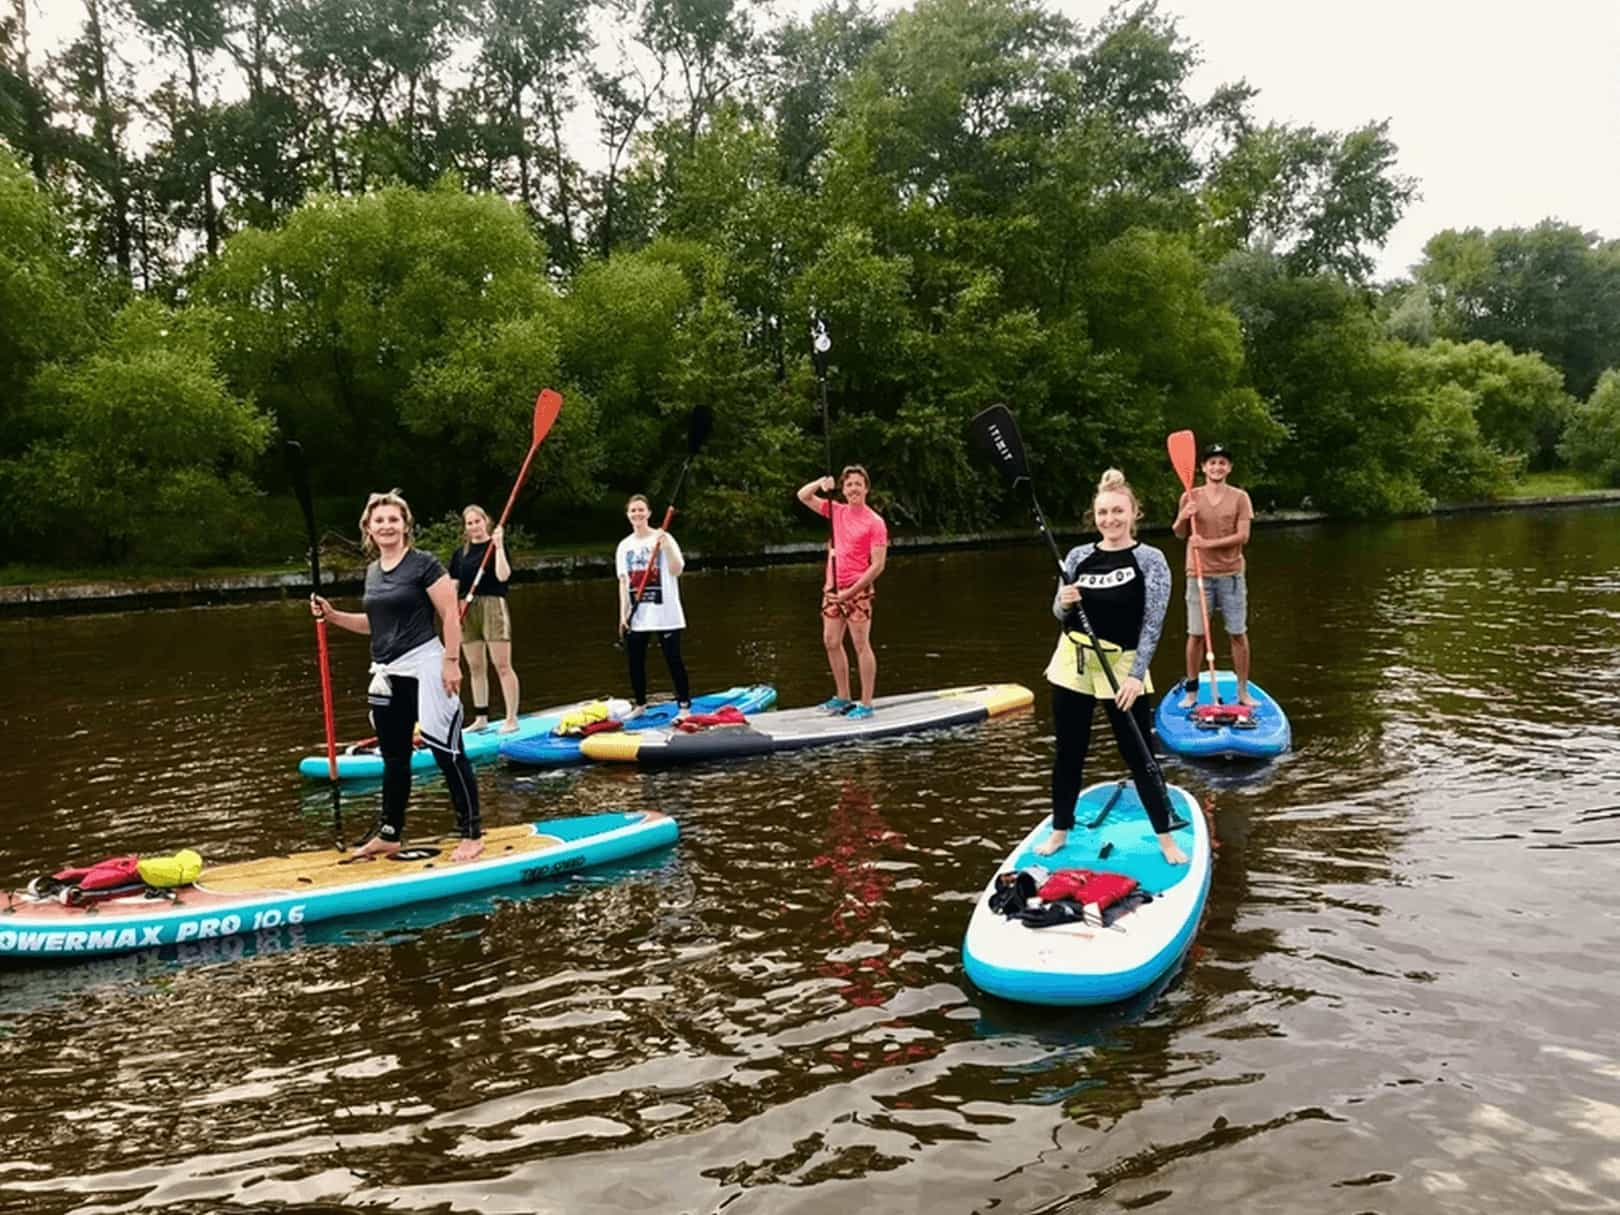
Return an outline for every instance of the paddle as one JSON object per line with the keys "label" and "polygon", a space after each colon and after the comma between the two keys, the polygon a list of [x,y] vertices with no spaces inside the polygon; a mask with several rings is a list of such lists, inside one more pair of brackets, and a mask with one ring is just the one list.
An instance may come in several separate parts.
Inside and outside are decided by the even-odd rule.
{"label": "paddle", "polygon": [[[834,476],[831,449],[827,375],[832,344],[825,317],[813,316],[811,328],[811,351],[812,363],[818,380],[825,448],[827,475]],[[834,492],[825,494],[829,504],[829,540],[828,544],[829,566],[832,588],[836,592],[838,588],[836,567],[835,532],[831,510]]]}
{"label": "paddle", "polygon": [[[1167,438],[1167,445],[1171,461],[1187,493],[1191,494],[1197,464],[1195,435],[1190,429],[1171,433]],[[1211,689],[1214,704],[1221,705],[1216,673],[1216,661],[1210,624],[1200,551],[1194,542],[1192,549],[1195,578],[1198,584],[1199,598],[1211,679]],[[1197,541],[1196,517],[1188,519],[1192,541]]]}
{"label": "paddle", "polygon": [[[1069,581],[1062,553],[1049,528],[1030,477],[1024,446],[1014,418],[1005,405],[996,404],[976,415],[970,423],[976,439],[1015,488],[1021,482],[1028,485],[1031,503],[1040,532],[1047,542],[1058,568],[1061,580]],[[1072,610],[1100,661],[1109,684],[1117,696],[1120,687],[1111,662],[1104,659],[1101,645],[1081,602],[1077,602]],[[1166,805],[1173,805],[1164,786],[1162,773],[1134,716],[1128,711],[1122,714],[1135,741],[1141,747],[1153,779],[1159,786]]]}
{"label": "paddle", "polygon": [[[497,524],[497,528],[503,528],[511,511],[538,449],[558,416],[563,403],[563,396],[548,387],[540,392],[536,401],[533,417],[532,441]],[[460,608],[460,616],[463,620],[473,600],[486,565],[495,547],[492,543],[486,546],[470,586]]]}
{"label": "paddle", "polygon": [[671,524],[676,513],[676,503],[691,464],[706,440],[712,427],[712,412],[707,405],[697,405],[691,414],[688,425],[688,455],[681,468],[648,560],[632,595],[625,623],[615,644],[622,645],[622,634],[629,632],[646,586],[657,563],[664,534]]}
{"label": "paddle", "polygon": [[[338,774],[336,736],[326,622],[324,618],[318,616],[314,618],[321,688],[325,742],[331,786],[334,826],[338,849],[342,850],[341,792]],[[307,534],[312,593],[319,594],[321,587],[319,560],[319,543],[305,460],[301,443],[289,440],[286,444],[286,457],[293,488],[305,520]]]}

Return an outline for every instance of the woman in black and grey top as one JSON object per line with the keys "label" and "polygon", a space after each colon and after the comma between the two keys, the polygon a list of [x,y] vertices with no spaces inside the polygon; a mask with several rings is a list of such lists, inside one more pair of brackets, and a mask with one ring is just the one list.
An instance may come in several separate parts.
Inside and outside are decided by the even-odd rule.
{"label": "woman in black and grey top", "polygon": [[[339,611],[320,595],[311,595],[311,611],[341,628],[370,636],[372,663],[368,699],[384,765],[381,818],[376,832],[361,845],[356,855],[371,856],[397,851],[402,843],[406,805],[410,796],[413,735],[418,727],[448,783],[462,839],[450,859],[467,862],[482,854],[483,843],[476,782],[461,743],[462,711],[460,701],[460,622],[455,585],[436,556],[409,547],[414,521],[407,503],[397,491],[371,494],[360,521],[364,547],[378,556],[367,568],[362,613]],[[443,626],[443,644],[434,626]]]}
{"label": "woman in black and grey top", "polygon": [[[1095,705],[1101,701],[1167,862],[1185,864],[1187,859],[1170,834],[1171,811],[1155,759],[1141,743],[1151,738],[1152,720],[1147,693],[1153,690],[1148,668],[1160,637],[1171,593],[1171,571],[1161,551],[1134,538],[1140,506],[1121,472],[1110,468],[1102,478],[1091,510],[1101,538],[1098,543],[1076,546],[1064,560],[1064,576],[1053,603],[1053,613],[1066,625],[1045,674],[1052,686],[1057,747],[1052,776],[1053,833],[1036,850],[1048,856],[1062,848],[1073,825],[1077,798],[1082,787]],[[1081,600],[1103,650],[1098,653],[1070,614]],[[1110,666],[1120,689],[1116,694],[1102,663]],[[1126,712],[1136,720],[1138,731],[1131,731]]]}

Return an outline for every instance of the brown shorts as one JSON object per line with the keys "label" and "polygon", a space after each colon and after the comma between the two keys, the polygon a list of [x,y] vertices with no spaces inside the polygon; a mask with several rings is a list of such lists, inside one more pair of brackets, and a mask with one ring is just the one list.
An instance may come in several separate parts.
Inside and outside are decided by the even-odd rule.
{"label": "brown shorts", "polygon": [[821,604],[821,615],[827,619],[842,618],[853,621],[870,621],[872,614],[875,589],[869,586],[856,595],[848,598],[842,603],[838,602],[832,592],[824,589]]}
{"label": "brown shorts", "polygon": [[462,642],[511,642],[511,624],[507,598],[493,597],[475,598],[462,622]]}

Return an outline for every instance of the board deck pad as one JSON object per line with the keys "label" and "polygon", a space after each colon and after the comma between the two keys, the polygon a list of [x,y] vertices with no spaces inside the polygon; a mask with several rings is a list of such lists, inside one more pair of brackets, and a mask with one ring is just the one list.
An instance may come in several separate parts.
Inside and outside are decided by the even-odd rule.
{"label": "board deck pad", "polygon": [[[460,841],[456,836],[408,841],[407,850],[433,849],[436,855],[418,860],[400,860],[389,858],[355,859],[350,851],[323,850],[207,867],[193,887],[212,894],[238,894],[276,890],[289,891],[318,887],[332,887],[379,879],[392,880],[450,864],[450,854]],[[484,832],[484,859],[536,852],[562,844],[559,837],[538,833],[531,823],[491,828]]]}
{"label": "board deck pad", "polygon": [[679,764],[715,759],[731,759],[832,744],[905,735],[927,730],[973,723],[1030,705],[1034,694],[1018,684],[990,684],[878,697],[871,718],[853,719],[812,707],[775,711],[741,726],[719,727],[688,734],[665,728],[631,735],[599,734],[584,740],[582,750],[591,759],[648,764]]}

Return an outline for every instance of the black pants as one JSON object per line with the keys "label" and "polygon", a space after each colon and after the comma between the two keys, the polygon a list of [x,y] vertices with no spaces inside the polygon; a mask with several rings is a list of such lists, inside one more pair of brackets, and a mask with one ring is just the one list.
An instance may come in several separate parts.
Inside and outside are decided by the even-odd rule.
{"label": "black pants", "polygon": [[[1084,769],[1089,750],[1094,712],[1098,699],[1053,684],[1053,707],[1057,745],[1052,774],[1052,806],[1054,830],[1070,830],[1074,824],[1077,799],[1084,782]],[[1172,815],[1156,760],[1151,753],[1152,716],[1146,692],[1135,701],[1130,712],[1148,749],[1144,750],[1129,727],[1125,713],[1110,700],[1102,701],[1120,753],[1135,780],[1136,788],[1156,833],[1168,832]]]}
{"label": "black pants", "polygon": [[[410,677],[390,676],[392,695],[387,703],[372,702],[371,714],[384,764],[379,838],[398,843],[403,837],[405,814],[412,786],[411,762],[418,707],[418,681]],[[454,754],[442,747],[428,744],[448,785],[462,838],[474,839],[482,836],[477,783],[461,742],[461,725],[459,711],[451,738],[457,748]]]}
{"label": "black pants", "polygon": [[689,707],[691,700],[688,676],[681,654],[681,629],[658,632],[650,631],[632,631],[627,634],[625,643],[634,702],[638,706],[645,706],[647,696],[647,652],[650,639],[656,635],[674,686],[677,703],[683,707]]}

